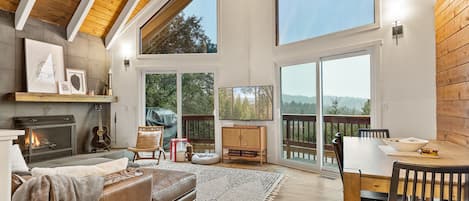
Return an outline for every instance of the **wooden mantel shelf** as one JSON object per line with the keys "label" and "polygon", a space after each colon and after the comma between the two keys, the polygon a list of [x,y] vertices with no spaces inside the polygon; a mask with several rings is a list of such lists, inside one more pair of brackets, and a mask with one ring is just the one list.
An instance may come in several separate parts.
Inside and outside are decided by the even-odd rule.
{"label": "wooden mantel shelf", "polygon": [[38,93],[18,92],[10,93],[9,96],[10,100],[18,102],[44,102],[67,103],[110,103],[117,102],[117,97],[113,96],[96,95],[92,96],[88,95],[75,95],[77,94],[71,95],[52,94],[46,93]]}

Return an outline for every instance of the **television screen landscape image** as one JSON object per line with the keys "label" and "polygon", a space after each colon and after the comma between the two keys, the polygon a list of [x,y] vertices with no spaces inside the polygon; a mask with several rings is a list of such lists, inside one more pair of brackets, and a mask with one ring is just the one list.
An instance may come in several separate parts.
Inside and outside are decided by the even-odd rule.
{"label": "television screen landscape image", "polygon": [[273,86],[250,86],[246,87],[219,88],[219,115],[221,120],[273,120]]}

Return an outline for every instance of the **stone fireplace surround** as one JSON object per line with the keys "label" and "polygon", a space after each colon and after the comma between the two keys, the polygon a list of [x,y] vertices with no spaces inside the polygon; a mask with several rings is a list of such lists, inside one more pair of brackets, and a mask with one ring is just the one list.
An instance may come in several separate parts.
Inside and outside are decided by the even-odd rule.
{"label": "stone fireplace surround", "polygon": [[[24,50],[24,38],[32,39],[62,46],[64,53],[65,68],[73,68],[86,70],[87,76],[88,89],[94,89],[98,94],[103,87],[104,81],[107,80],[107,74],[110,64],[110,57],[104,46],[103,40],[97,37],[85,34],[79,33],[73,42],[67,42],[65,28],[47,23],[31,18],[28,19],[23,31],[18,31],[14,29],[14,14],[3,11],[0,11],[0,48],[2,51],[0,58],[0,128],[9,129],[14,128],[13,117],[18,116],[35,116],[58,115],[70,114],[75,116],[76,124],[76,131],[77,153],[85,153],[91,150],[86,141],[91,129],[97,125],[97,114],[94,109],[94,104],[78,103],[18,103],[6,100],[6,94],[17,91],[22,92],[26,91],[25,65]],[[109,104],[104,104],[103,121],[104,125],[109,125],[110,115]]]}

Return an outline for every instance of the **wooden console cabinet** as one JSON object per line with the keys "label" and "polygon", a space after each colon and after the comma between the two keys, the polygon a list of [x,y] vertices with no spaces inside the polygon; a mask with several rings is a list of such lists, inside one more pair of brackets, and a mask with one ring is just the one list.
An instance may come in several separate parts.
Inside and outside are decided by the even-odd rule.
{"label": "wooden console cabinet", "polygon": [[235,126],[233,127],[222,127],[222,144],[223,154],[222,161],[227,160],[233,160],[240,159],[254,161],[259,161],[261,165],[265,162],[267,162],[267,155],[266,126]]}

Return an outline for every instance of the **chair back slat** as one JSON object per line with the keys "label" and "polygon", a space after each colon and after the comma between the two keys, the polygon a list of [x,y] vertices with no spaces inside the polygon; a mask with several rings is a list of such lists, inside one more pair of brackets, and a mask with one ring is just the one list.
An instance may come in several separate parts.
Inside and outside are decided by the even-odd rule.
{"label": "chair back slat", "polygon": [[431,193],[430,195],[431,201],[434,201],[435,189],[435,185],[436,181],[435,183],[436,179],[435,180],[436,176],[435,172],[432,172],[431,185]]}
{"label": "chair back slat", "polygon": [[[420,165],[397,162],[394,161],[388,201],[396,201],[401,194],[397,192],[402,192],[402,201],[415,201],[419,200],[423,201],[428,200],[444,200],[451,201],[456,200],[461,201],[464,186],[469,174],[469,166],[436,166]],[[400,177],[401,170],[405,172],[404,178]],[[427,192],[427,186],[430,182],[430,193]],[[421,189],[417,188],[418,183],[421,183]],[[431,173],[431,179],[426,177]],[[465,175],[465,181],[461,178]]]}
{"label": "chair back slat", "polygon": [[[393,175],[391,179],[390,192],[398,192],[398,185],[392,185],[395,184],[399,184],[400,174],[400,170],[396,168],[393,168],[393,170],[392,175]],[[398,198],[398,194],[396,193],[390,193],[388,199],[389,197],[389,201],[396,201]],[[395,175],[397,176],[394,176]]]}
{"label": "chair back slat", "polygon": [[[417,184],[419,182],[413,182],[412,189],[412,200],[417,200],[416,197],[417,199],[417,194],[416,190]],[[416,181],[418,177],[418,172],[414,172],[414,176],[413,181]]]}
{"label": "chair back slat", "polygon": [[359,128],[358,135],[359,137],[368,138],[390,138],[389,131],[388,129],[367,129],[361,128],[360,130]]}
{"label": "chair back slat", "polygon": [[426,185],[427,181],[426,180],[427,175],[427,171],[424,171],[423,173],[422,180],[422,184],[421,189],[422,189],[421,193],[421,197],[423,198],[425,197]]}
{"label": "chair back slat", "polygon": [[440,193],[439,198],[443,198],[444,196],[444,176],[445,176],[444,174],[440,174]]}
{"label": "chair back slat", "polygon": [[407,168],[405,175],[404,185],[403,192],[403,201],[404,201],[407,196],[408,183],[409,179],[408,181],[409,177],[409,171]]}
{"label": "chair back slat", "polygon": [[463,174],[459,173],[458,174],[458,183],[457,181],[458,185],[458,189],[457,193],[458,191],[457,197],[457,201],[461,201],[462,193],[462,177],[461,175]]}
{"label": "chair back slat", "polygon": [[449,195],[449,201],[453,201],[453,197],[452,199],[453,195],[453,173],[448,174],[450,175],[449,180],[449,189],[448,187],[449,191],[448,193]]}

